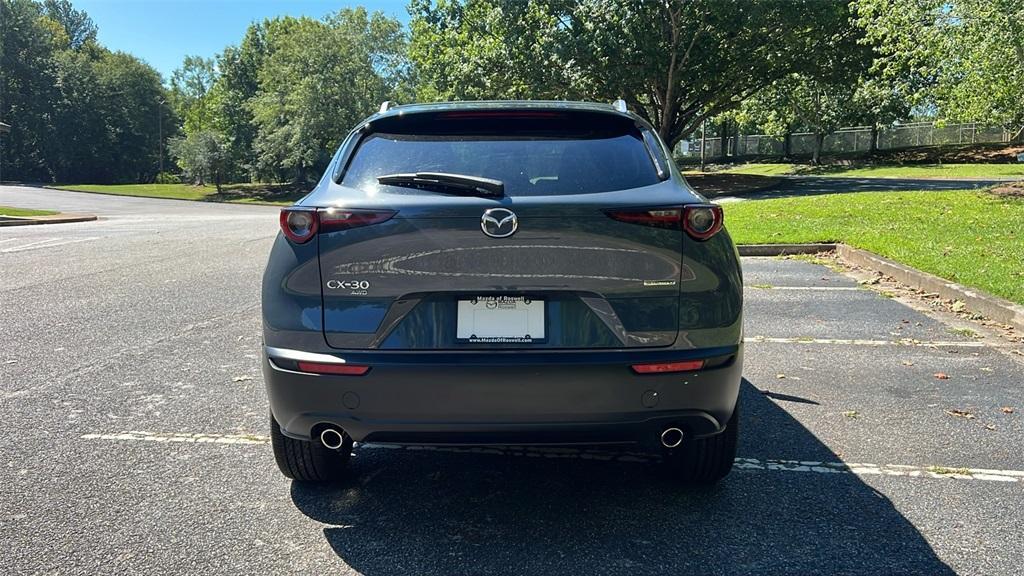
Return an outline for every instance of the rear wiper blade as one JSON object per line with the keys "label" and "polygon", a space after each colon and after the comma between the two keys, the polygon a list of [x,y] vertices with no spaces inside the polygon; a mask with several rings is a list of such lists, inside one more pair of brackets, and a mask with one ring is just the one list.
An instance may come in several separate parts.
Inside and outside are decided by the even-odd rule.
{"label": "rear wiper blade", "polygon": [[422,172],[415,173],[403,173],[384,175],[377,177],[378,184],[409,187],[436,190],[456,194],[492,196],[504,196],[504,185],[502,181],[498,180],[469,175],[446,173]]}

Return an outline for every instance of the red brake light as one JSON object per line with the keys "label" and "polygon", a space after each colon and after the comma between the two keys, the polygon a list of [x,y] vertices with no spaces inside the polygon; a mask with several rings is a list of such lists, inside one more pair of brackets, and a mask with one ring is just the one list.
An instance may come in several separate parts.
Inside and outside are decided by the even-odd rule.
{"label": "red brake light", "polygon": [[713,204],[698,204],[677,207],[613,210],[605,212],[613,219],[624,222],[656,227],[676,229],[682,228],[693,238],[700,241],[707,240],[720,231],[723,225],[723,213],[720,206]]}
{"label": "red brake light", "polygon": [[397,212],[392,210],[367,210],[359,209],[290,207],[282,209],[280,216],[280,226],[285,236],[294,243],[302,244],[307,242],[320,231],[327,232],[343,230],[380,223],[392,218]]}
{"label": "red brake light", "polygon": [[683,212],[683,227],[692,238],[701,241],[707,240],[721,230],[724,220],[721,206],[713,204],[706,204],[702,205],[693,205],[685,206]]}
{"label": "red brake light", "polygon": [[617,210],[607,212],[608,216],[616,220],[624,222],[657,227],[679,229],[681,220],[682,209],[678,208],[653,208],[649,209],[639,209]]}
{"label": "red brake light", "polygon": [[311,208],[289,207],[281,210],[280,217],[280,226],[283,233],[292,243],[302,244],[308,241],[317,233],[318,227],[318,219],[316,209]]}
{"label": "red brake light", "polygon": [[636,364],[632,365],[632,369],[639,374],[649,374],[666,373],[696,371],[702,369],[704,365],[704,360],[693,360],[691,361],[686,361],[662,363]]}
{"label": "red brake light", "polygon": [[343,230],[380,223],[389,220],[397,213],[391,210],[369,210],[333,208],[320,209],[318,214],[319,218],[320,230],[324,232]]}
{"label": "red brake light", "polygon": [[342,375],[360,376],[366,374],[371,368],[364,365],[338,364],[314,362],[298,361],[297,364],[298,371],[319,374]]}

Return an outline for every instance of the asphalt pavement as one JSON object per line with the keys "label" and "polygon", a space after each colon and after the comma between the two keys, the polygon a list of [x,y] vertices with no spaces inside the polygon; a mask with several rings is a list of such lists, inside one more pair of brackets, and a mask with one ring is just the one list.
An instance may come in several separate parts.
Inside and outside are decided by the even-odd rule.
{"label": "asphalt pavement", "polygon": [[745,258],[747,348],[739,456],[733,473],[717,488],[701,490],[676,487],[638,455],[574,450],[415,449],[357,446],[350,480],[341,486],[312,487],[289,483],[276,469],[267,439],[267,406],[259,371],[259,280],[277,225],[277,208],[122,197],[0,186],[0,205],[96,213],[98,221],[0,229],[0,534],[0,574],[347,574],[1020,574],[1024,536],[1024,363],[1011,346],[953,329],[940,316],[919,312],[823,266],[799,260]]}

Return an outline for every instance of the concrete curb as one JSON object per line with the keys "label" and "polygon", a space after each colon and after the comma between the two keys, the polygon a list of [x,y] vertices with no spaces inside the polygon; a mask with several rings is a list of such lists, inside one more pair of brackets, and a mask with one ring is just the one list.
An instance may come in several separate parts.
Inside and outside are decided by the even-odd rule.
{"label": "concrete curb", "polygon": [[0,222],[0,227],[11,226],[38,225],[47,224],[55,224],[81,222],[97,220],[97,216],[90,214],[63,213],[47,216],[23,217],[12,217],[6,216]]}
{"label": "concrete curb", "polygon": [[962,301],[967,308],[997,322],[1014,326],[1016,329],[1024,331],[1024,307],[1012,302],[977,289],[958,284],[929,273],[921,271],[870,252],[840,243],[820,243],[816,244],[799,244],[739,245],[738,249],[741,256],[780,256],[800,254],[813,254],[825,252],[834,252],[841,259],[854,265],[879,272],[915,289],[936,294],[945,299]]}
{"label": "concrete curb", "polygon": [[835,252],[837,245],[833,243],[812,243],[810,244],[759,244],[739,245],[738,248],[740,256],[778,256],[808,254],[815,254],[825,252]]}
{"label": "concrete curb", "polygon": [[997,322],[1011,325],[1020,330],[1024,330],[1024,307],[977,289],[961,285],[888,259],[868,251],[838,243],[836,252],[839,257],[855,265],[881,272],[910,287],[930,293],[936,293],[942,298],[963,301],[967,308]]}

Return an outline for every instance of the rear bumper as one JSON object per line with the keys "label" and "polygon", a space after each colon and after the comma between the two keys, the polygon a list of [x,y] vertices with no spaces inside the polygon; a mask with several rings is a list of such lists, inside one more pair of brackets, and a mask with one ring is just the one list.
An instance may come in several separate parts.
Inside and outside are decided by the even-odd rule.
{"label": "rear bumper", "polygon": [[[456,352],[359,352],[334,354],[335,358],[372,367],[364,376],[325,376],[294,371],[294,361],[324,356],[277,348],[264,348],[263,372],[272,411],[286,436],[307,440],[323,425],[341,426],[356,441],[414,444],[618,444],[637,443],[656,446],[658,436],[665,427],[676,426],[694,438],[721,433],[736,404],[742,372],[742,345],[709,349],[660,351]],[[694,372],[636,375],[629,366],[638,363],[678,361],[709,358],[710,368]]]}

